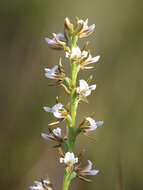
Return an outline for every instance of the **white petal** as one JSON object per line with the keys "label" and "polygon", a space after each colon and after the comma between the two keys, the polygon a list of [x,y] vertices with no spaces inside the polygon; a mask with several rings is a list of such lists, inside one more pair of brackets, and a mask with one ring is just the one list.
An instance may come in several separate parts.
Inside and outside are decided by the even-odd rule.
{"label": "white petal", "polygon": [[77,93],[80,93],[80,87],[77,87]]}
{"label": "white petal", "polygon": [[57,33],[56,37],[59,39],[60,38],[64,38],[64,35],[61,33]]}
{"label": "white petal", "polygon": [[53,115],[57,118],[64,118],[64,117],[60,112],[56,111],[57,112],[53,112]]}
{"label": "white petal", "polygon": [[97,127],[103,125],[104,123],[104,121],[100,121],[96,122]]}
{"label": "white petal", "polygon": [[46,78],[55,79],[57,78],[53,75],[55,75],[55,71],[57,70],[58,66],[56,65],[51,69],[47,68],[43,69],[45,70],[45,74]]}
{"label": "white petal", "polygon": [[92,169],[92,165],[93,165],[91,161],[89,160],[88,159],[88,164],[86,168],[85,167],[84,171],[87,170],[91,170]]}
{"label": "white petal", "polygon": [[73,46],[72,49],[71,55],[70,56],[72,60],[74,57],[80,58],[78,57],[81,57],[81,51],[79,47],[77,46]]}
{"label": "white petal", "polygon": [[52,137],[53,139],[53,136],[51,134],[41,133],[42,138],[44,138],[46,140],[51,140]]}
{"label": "white petal", "polygon": [[54,78],[51,74],[51,73],[46,72],[45,75],[45,77],[50,79],[54,79]]}
{"label": "white petal", "polygon": [[46,73],[47,71],[48,73],[51,72],[51,69],[47,68],[44,69]]}
{"label": "white petal", "polygon": [[56,33],[52,33],[53,37],[56,38]]}
{"label": "white petal", "polygon": [[88,83],[84,80],[80,80],[80,91],[88,89]]}
{"label": "white petal", "polygon": [[53,134],[59,137],[61,137],[61,128],[56,128],[55,130],[54,128],[52,132],[55,133]]}
{"label": "white petal", "polygon": [[100,56],[96,56],[92,58],[94,62],[97,62],[100,58]]}
{"label": "white petal", "polygon": [[78,157],[75,158],[75,163],[78,163]]}
{"label": "white petal", "polygon": [[90,31],[94,30],[96,25],[94,24],[93,24],[89,26],[88,30]]}
{"label": "white petal", "polygon": [[35,186],[30,186],[29,189],[31,190],[35,190]]}
{"label": "white petal", "polygon": [[88,23],[88,17],[85,21],[86,26]]}
{"label": "white petal", "polygon": [[38,186],[41,186],[42,188],[42,183],[38,181],[34,181],[34,184]]}
{"label": "white petal", "polygon": [[73,151],[71,154],[70,152],[70,159],[72,162],[75,158]]}
{"label": "white petal", "polygon": [[95,90],[96,88],[96,84],[95,85],[91,85],[89,88],[91,89],[89,90]]}
{"label": "white petal", "polygon": [[32,190],[43,190],[43,187],[41,186],[30,186],[29,189]]}
{"label": "white petal", "polygon": [[51,44],[55,43],[53,40],[47,37],[46,36],[45,41],[49,44]]}
{"label": "white petal", "polygon": [[97,62],[100,58],[100,56],[95,56],[97,57],[92,57],[94,58],[90,57],[85,61],[86,65],[87,65]]}
{"label": "white petal", "polygon": [[65,155],[64,161],[66,162],[64,163],[68,163],[70,160],[73,164],[74,160],[74,153],[67,152]]}
{"label": "white petal", "polygon": [[82,20],[78,20],[79,25],[80,24],[84,23],[84,21]]}
{"label": "white petal", "polygon": [[65,55],[66,58],[70,57],[69,56],[69,52],[66,52]]}
{"label": "white petal", "polygon": [[34,186],[30,186],[29,188],[30,190],[34,190],[34,187],[33,189]]}
{"label": "white petal", "polygon": [[51,69],[51,73],[56,73],[54,72],[58,69],[58,65],[56,65]]}
{"label": "white petal", "polygon": [[54,112],[60,110],[58,109],[62,109],[63,105],[60,103],[57,104],[52,107],[52,111]]}
{"label": "white petal", "polygon": [[88,51],[83,51],[82,54],[82,58],[83,58],[87,57],[88,53]]}
{"label": "white petal", "polygon": [[46,179],[42,181],[45,183],[48,184],[52,183],[49,181],[51,180]]}
{"label": "white petal", "polygon": [[90,170],[88,174],[86,175],[97,175],[99,172],[99,170]]}
{"label": "white petal", "polygon": [[44,111],[48,112],[52,112],[52,108],[45,106],[43,107]]}
{"label": "white petal", "polygon": [[59,161],[61,162],[59,163],[63,163],[64,162],[64,158],[60,157]]}
{"label": "white petal", "polygon": [[90,125],[94,127],[96,127],[96,123],[95,120],[90,117],[87,117],[86,120],[89,121]]}
{"label": "white petal", "polygon": [[86,95],[84,96],[89,96],[91,94],[91,90],[89,89],[87,90],[86,90],[84,94]]}
{"label": "white petal", "polygon": [[69,152],[68,151],[65,155],[65,159],[68,160],[70,160],[71,153]]}

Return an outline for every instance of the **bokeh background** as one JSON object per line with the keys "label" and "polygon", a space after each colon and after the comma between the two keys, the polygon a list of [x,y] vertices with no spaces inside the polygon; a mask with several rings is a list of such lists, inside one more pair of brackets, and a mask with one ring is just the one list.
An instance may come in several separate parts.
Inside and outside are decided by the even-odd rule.
{"label": "bokeh background", "polygon": [[[57,63],[60,55],[64,56],[62,52],[52,51],[44,41],[45,36],[51,36],[51,32],[63,32],[63,23],[66,16],[72,19],[77,16],[83,19],[89,18],[89,24],[96,23],[96,32],[89,38],[90,42],[89,47],[93,55],[101,55],[100,62],[96,65],[96,70],[80,72],[79,78],[87,79],[90,74],[93,74],[97,85],[97,90],[89,98],[89,104],[81,104],[78,110],[78,116],[77,123],[80,122],[83,116],[91,112],[96,112],[96,120],[104,120],[104,126],[96,131],[96,134],[91,132],[91,136],[96,139],[96,143],[81,135],[76,145],[76,151],[84,151],[83,165],[87,159],[94,161],[96,168],[100,170],[100,174],[92,178],[94,183],[87,183],[77,179],[73,180],[72,185],[69,189],[124,190],[143,190],[143,138],[142,115],[143,79],[142,75],[143,71],[143,11],[143,2],[134,0],[79,0],[75,1],[64,0],[60,1],[56,0],[15,0],[11,1],[5,0],[0,3],[0,33],[0,49],[1,61],[0,77],[1,89],[0,98],[1,104],[0,161],[0,189],[9,190],[24,190],[34,183],[33,181],[42,177],[49,176],[56,190],[61,190],[63,171],[63,165],[58,164],[58,154],[55,149],[51,148],[53,144],[45,141],[40,137],[40,132],[46,132],[49,123],[55,120],[53,117],[42,110],[42,105],[47,105],[51,106],[55,104],[55,97],[59,95],[60,101],[64,103],[67,99],[61,88],[53,87],[48,86],[49,80],[44,78],[44,67],[51,67]],[[65,67],[67,72],[69,72],[68,66],[66,62]],[[65,125],[61,126],[64,129]]]}

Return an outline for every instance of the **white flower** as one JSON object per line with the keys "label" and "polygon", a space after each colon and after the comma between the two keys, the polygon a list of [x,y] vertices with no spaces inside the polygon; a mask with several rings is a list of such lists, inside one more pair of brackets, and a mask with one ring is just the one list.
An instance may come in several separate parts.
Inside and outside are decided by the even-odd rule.
{"label": "white flower", "polygon": [[85,37],[86,37],[93,32],[95,28],[95,24],[93,24],[88,27],[88,19],[84,20],[86,21],[80,20],[78,20],[78,24],[84,25],[83,26],[79,32],[78,34],[80,38]]}
{"label": "white flower", "polygon": [[77,46],[73,46],[71,52],[72,53],[66,52],[66,58],[76,59],[81,57],[81,51],[79,47]]}
{"label": "white flower", "polygon": [[52,33],[53,37],[52,39],[51,39],[47,37],[45,39],[46,42],[50,45],[56,48],[64,48],[66,44],[65,42],[61,41],[60,42],[60,38],[63,38],[65,36],[61,33],[57,33],[59,34]]}
{"label": "white flower", "polygon": [[77,93],[81,94],[79,95],[89,96],[91,93],[91,91],[96,89],[96,84],[94,85],[88,86],[88,84],[85,80],[81,80],[79,81],[80,85],[77,89]]}
{"label": "white flower", "polygon": [[46,140],[51,140],[58,141],[62,140],[61,129],[62,128],[56,128],[55,130],[54,128],[50,134],[42,133],[41,136]]}
{"label": "white flower", "polygon": [[86,65],[97,62],[100,58],[100,56],[97,56],[93,57],[90,55],[85,62],[86,62]]}
{"label": "white flower", "polygon": [[84,20],[86,21],[80,20],[78,20],[79,25],[80,24],[83,24],[83,29],[86,30],[88,29],[88,19]]}
{"label": "white flower", "polygon": [[[98,56],[92,57],[90,53],[89,56],[87,51],[83,51],[82,54],[82,59],[83,61],[81,61],[81,65],[84,65],[82,66],[87,65],[93,63],[98,62],[98,61],[100,58],[100,56]],[[85,59],[86,58],[88,59]],[[84,59],[85,60],[83,60],[83,59]]]}
{"label": "white flower", "polygon": [[61,110],[63,107],[64,106],[60,103],[57,104],[52,107],[52,108],[45,106],[43,108],[46,112],[50,112],[54,114],[53,115],[57,118],[62,118],[66,117],[62,114]]}
{"label": "white flower", "polygon": [[86,133],[91,131],[96,130],[96,128],[102,125],[103,125],[104,122],[102,121],[95,122],[95,120],[90,117],[87,117],[86,119],[89,123],[89,125],[83,128],[83,131]]}
{"label": "white flower", "polygon": [[51,184],[51,182],[47,179],[45,180],[41,181],[43,182],[35,181],[34,182],[35,186],[30,186],[29,189],[32,190],[45,190],[44,186],[43,185],[43,184],[47,186]]}
{"label": "white flower", "polygon": [[61,157],[60,159],[60,163],[65,163],[66,165],[71,167],[72,166],[76,163],[78,163],[78,158],[74,156],[74,155],[73,151],[72,153],[68,152],[66,153],[64,158]]}
{"label": "white flower", "polygon": [[88,159],[88,163],[87,167],[86,167],[82,170],[80,171],[80,175],[84,176],[89,175],[97,175],[99,172],[99,170],[92,170],[92,165],[93,165],[91,161],[89,160]]}
{"label": "white flower", "polygon": [[52,131],[55,136],[60,137],[61,137],[61,128],[57,128]]}
{"label": "white flower", "polygon": [[58,78],[55,71],[58,69],[58,65],[55,65],[52,69],[46,68],[45,69],[45,77],[51,79],[58,79]]}

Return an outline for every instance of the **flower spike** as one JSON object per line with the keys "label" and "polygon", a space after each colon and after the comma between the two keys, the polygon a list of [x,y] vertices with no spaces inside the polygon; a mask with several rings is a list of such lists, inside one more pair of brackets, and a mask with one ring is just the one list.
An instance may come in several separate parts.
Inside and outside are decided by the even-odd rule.
{"label": "flower spike", "polygon": [[[57,95],[56,100],[56,104],[52,107],[44,106],[43,108],[45,112],[52,113],[54,117],[56,117],[55,121],[49,124],[49,133],[41,133],[42,138],[48,141],[57,142],[53,147],[58,148],[59,154],[59,162],[64,164],[64,173],[62,190],[68,190],[70,183],[73,178],[77,177],[87,182],[92,181],[85,176],[92,175],[97,175],[99,172],[99,170],[92,169],[92,162],[88,159],[88,165],[84,168],[80,168],[81,153],[76,155],[75,157],[74,150],[77,138],[81,134],[88,136],[88,133],[95,130],[105,122],[101,121],[95,121],[95,120],[90,117],[84,117],[81,123],[76,128],[76,120],[78,107],[80,102],[88,103],[87,97],[91,94],[93,90],[96,90],[96,84],[91,85],[92,78],[91,74],[87,81],[83,79],[79,80],[79,86],[77,86],[78,73],[82,70],[89,70],[95,67],[89,65],[98,62],[101,56],[92,56],[88,47],[88,42],[87,40],[81,48],[78,42],[79,38],[87,37],[89,35],[93,32],[95,28],[95,24],[88,26],[88,19],[82,20],[77,17],[74,25],[67,16],[64,22],[64,34],[60,33],[53,33],[51,39],[47,37],[45,39],[49,46],[56,49],[60,50],[60,49],[64,50],[65,56],[69,62],[69,66],[71,70],[66,73],[65,71],[63,62],[61,56],[59,59],[59,63],[51,68],[45,68],[45,77],[49,79],[54,79],[56,82],[53,84],[63,88],[65,92],[69,95],[68,102],[64,106],[60,103]],[[53,190],[53,187],[49,179],[41,179],[41,181],[35,181],[33,186],[30,186],[30,190]],[[52,129],[53,125],[62,125],[62,122],[66,122],[66,131],[63,129],[65,136],[62,135],[62,131],[59,127]],[[63,96],[64,100],[67,99]],[[67,75],[70,73],[70,76]]]}

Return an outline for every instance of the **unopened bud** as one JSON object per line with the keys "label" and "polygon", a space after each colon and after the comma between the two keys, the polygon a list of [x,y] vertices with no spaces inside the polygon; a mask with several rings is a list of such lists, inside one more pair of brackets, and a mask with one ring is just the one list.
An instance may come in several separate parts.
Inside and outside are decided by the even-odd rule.
{"label": "unopened bud", "polygon": [[73,30],[73,24],[71,24],[69,18],[67,16],[65,19],[65,28],[69,30]]}

